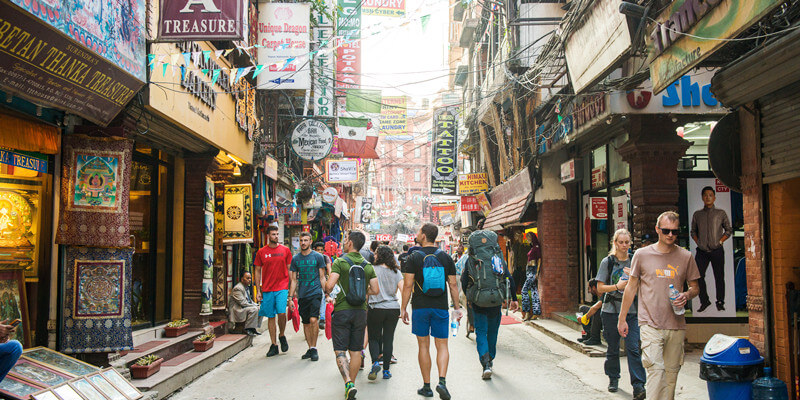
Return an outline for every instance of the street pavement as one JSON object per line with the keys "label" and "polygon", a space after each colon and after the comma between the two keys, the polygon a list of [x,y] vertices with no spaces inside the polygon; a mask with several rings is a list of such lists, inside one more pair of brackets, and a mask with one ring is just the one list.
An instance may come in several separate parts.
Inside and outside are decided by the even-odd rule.
{"label": "street pavement", "polygon": [[[501,325],[493,378],[487,382],[482,380],[473,334],[468,340],[461,328],[457,338],[450,340],[450,364],[447,376],[447,384],[453,399],[547,399],[551,398],[572,399],[630,399],[632,391],[624,357],[621,362],[623,372],[619,392],[613,394],[606,391],[608,381],[603,372],[603,358],[591,358],[559,343],[531,327],[523,324]],[[321,330],[318,345],[321,360],[314,362],[300,359],[307,349],[301,330],[295,334],[290,323],[287,329],[289,351],[268,359],[265,355],[270,343],[267,331],[255,338],[253,345],[173,395],[171,400],[236,399],[342,399],[345,386],[335,364],[331,343]],[[417,362],[417,345],[409,327],[399,322],[395,337],[395,355],[399,362],[391,367],[393,377],[388,380],[381,379],[381,373],[376,381],[368,381],[369,359],[368,351],[365,368],[357,377],[358,398],[387,400],[424,398],[415,393],[422,383]],[[679,377],[677,399],[708,399],[705,383],[698,378],[697,351],[686,355],[686,363]],[[438,381],[435,364],[431,373],[433,385]],[[431,346],[432,355],[435,361],[435,349]]]}

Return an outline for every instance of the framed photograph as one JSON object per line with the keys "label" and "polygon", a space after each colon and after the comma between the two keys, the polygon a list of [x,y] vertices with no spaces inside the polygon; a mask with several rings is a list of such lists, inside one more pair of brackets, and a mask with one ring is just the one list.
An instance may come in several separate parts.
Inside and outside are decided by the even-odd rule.
{"label": "framed photograph", "polygon": [[134,400],[141,398],[142,396],[141,392],[133,385],[127,380],[116,370],[112,368],[107,368],[101,372],[104,377],[114,386],[129,398],[129,399]]}
{"label": "framed photograph", "polygon": [[15,336],[10,338],[17,340],[25,347],[30,346],[30,331],[27,304],[23,271],[19,270],[4,270],[0,271],[0,320],[6,320],[11,321],[17,318],[21,319],[22,323],[17,327]]}
{"label": "framed photograph", "polygon": [[46,389],[44,390],[39,392],[32,395],[31,394],[32,399],[37,400],[62,400],[50,389]]}
{"label": "framed photograph", "polygon": [[73,378],[73,376],[57,371],[30,360],[20,358],[9,372],[9,375],[35,384],[44,387],[50,387],[59,385],[65,383]]}
{"label": "framed photograph", "polygon": [[74,380],[69,383],[73,388],[87,400],[106,400],[106,397],[93,385],[85,378],[83,377]]}
{"label": "framed photograph", "polygon": [[206,177],[205,186],[205,210],[213,213],[214,209],[215,189],[214,184],[210,177]]}
{"label": "framed photograph", "polygon": [[130,400],[122,392],[112,385],[109,381],[104,378],[102,374],[98,372],[87,376],[86,379],[90,382],[104,394],[108,399],[115,400]]}
{"label": "framed photograph", "polygon": [[6,376],[0,383],[0,393],[12,399],[28,399],[30,395],[39,392],[44,388],[12,376]]}
{"label": "framed photograph", "polygon": [[204,221],[205,231],[204,229],[205,234],[204,245],[214,246],[214,213],[207,211],[205,213]]}
{"label": "framed photograph", "polygon": [[52,391],[59,397],[63,400],[85,400],[73,387],[68,384],[63,384],[63,385],[52,388]]}
{"label": "framed photograph", "polygon": [[31,360],[37,363],[54,370],[60,372],[73,376],[82,376],[94,372],[98,372],[100,368],[57,352],[45,347],[35,347],[24,351],[21,359]]}

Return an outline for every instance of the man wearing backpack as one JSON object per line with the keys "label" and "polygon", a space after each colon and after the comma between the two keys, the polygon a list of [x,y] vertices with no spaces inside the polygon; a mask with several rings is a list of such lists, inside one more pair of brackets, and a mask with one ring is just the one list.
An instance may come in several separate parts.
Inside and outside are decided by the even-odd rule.
{"label": "man wearing backpack", "polygon": [[449,312],[447,293],[449,288],[450,296],[455,308],[456,319],[461,320],[461,312],[458,300],[458,290],[455,265],[452,258],[435,246],[438,230],[437,226],[431,223],[426,223],[420,229],[416,237],[422,248],[413,252],[408,258],[403,269],[404,281],[402,294],[401,317],[405,324],[409,324],[409,316],[406,310],[410,299],[412,307],[412,333],[417,336],[419,351],[418,357],[424,386],[418,390],[418,394],[427,397],[433,397],[433,392],[430,386],[431,359],[430,354],[430,336],[433,336],[437,353],[437,364],[439,375],[439,382],[436,389],[441,399],[447,400],[451,398],[446,386],[446,375],[449,361],[448,338]]}
{"label": "man wearing backpack", "polygon": [[462,288],[466,295],[468,303],[472,306],[478,356],[483,370],[481,377],[485,380],[491,379],[493,362],[496,355],[496,345],[502,314],[502,306],[504,302],[509,301],[509,308],[514,312],[518,307],[514,281],[497,241],[497,235],[491,231],[476,231],[469,236],[469,257],[466,261],[461,279]]}
{"label": "man wearing backpack", "polygon": [[325,292],[330,294],[335,300],[334,311],[332,315],[332,342],[338,368],[345,383],[345,399],[350,400],[355,399],[357,390],[353,384],[362,363],[362,353],[367,322],[367,296],[379,294],[378,279],[372,265],[365,261],[359,252],[366,240],[365,233],[354,230],[342,238],[342,249],[346,253],[333,262],[330,276],[325,285]]}

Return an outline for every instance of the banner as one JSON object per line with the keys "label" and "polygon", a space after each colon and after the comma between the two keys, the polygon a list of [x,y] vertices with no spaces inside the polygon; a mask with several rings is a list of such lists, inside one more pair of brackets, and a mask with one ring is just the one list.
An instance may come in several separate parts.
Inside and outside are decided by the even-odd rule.
{"label": "banner", "polygon": [[351,183],[358,182],[360,176],[359,171],[359,160],[335,160],[327,159],[325,165],[325,180],[329,183]]}
{"label": "banner", "polygon": [[190,0],[160,0],[160,15],[158,29],[158,41],[208,40],[244,40],[245,16],[248,2],[238,1]]}
{"label": "banner", "polygon": [[407,121],[407,96],[386,96],[381,98],[380,132],[380,136],[387,140],[412,140],[413,136],[408,132]]}
{"label": "banner", "polygon": [[448,195],[453,195],[457,194],[457,167],[456,163],[457,159],[457,129],[455,121],[455,114],[451,108],[439,108],[434,111],[433,122],[434,129],[432,167],[431,194]]}
{"label": "banner", "polygon": [[488,173],[474,173],[470,174],[459,174],[459,194],[463,196],[468,195],[474,195],[488,191]]}
{"label": "banner", "polygon": [[309,30],[310,14],[310,5],[306,3],[259,3],[258,44],[263,47],[258,48],[258,64],[267,65],[257,77],[257,89],[277,90],[290,89],[311,89],[310,65],[308,59],[310,36]]}
{"label": "banner", "polygon": [[380,123],[381,101],[381,91],[377,90],[347,89],[344,106],[339,108],[338,150],[345,157],[374,159],[379,157],[376,151],[378,140],[378,127]]}
{"label": "banner", "polygon": [[477,198],[473,196],[461,196],[461,211],[470,212],[477,211],[481,211],[481,206],[479,203]]}
{"label": "banner", "polygon": [[252,243],[254,235],[253,205],[252,184],[237,184],[235,185],[225,185],[224,189],[223,204],[224,215],[222,244],[247,243]]}
{"label": "banner", "polygon": [[363,197],[361,201],[360,223],[365,224],[370,224],[371,220],[373,204],[373,199],[368,197]]}
{"label": "banner", "polygon": [[[313,30],[313,36],[314,46],[313,50],[317,51],[312,60],[312,67],[314,71],[313,87],[314,97],[314,116],[321,117],[335,117],[335,111],[334,80],[335,82],[333,53],[334,43],[334,31],[333,22],[325,14],[314,11],[314,18],[317,25]],[[325,0],[324,3],[327,9],[333,9],[332,0]]]}
{"label": "banner", "polygon": [[341,42],[337,48],[336,78],[336,88],[356,88],[360,86],[361,80],[361,49],[360,45],[361,31],[361,5],[359,0],[338,0],[339,11],[337,15],[337,36],[342,38]]}
{"label": "banner", "polygon": [[405,8],[405,0],[364,0],[361,7],[363,15],[368,15],[392,17],[403,17],[406,15]]}

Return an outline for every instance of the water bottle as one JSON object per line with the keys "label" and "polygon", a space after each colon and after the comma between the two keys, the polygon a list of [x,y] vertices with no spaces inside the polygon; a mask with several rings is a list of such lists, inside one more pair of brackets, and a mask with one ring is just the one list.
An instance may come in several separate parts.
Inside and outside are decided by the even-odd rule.
{"label": "water bottle", "polygon": [[456,337],[458,333],[459,323],[459,322],[457,317],[460,312],[456,310],[452,310],[451,312],[450,321],[450,333],[452,337]]}
{"label": "water bottle", "polygon": [[[671,304],[680,294],[677,289],[675,289],[673,284],[669,284],[669,297]],[[686,312],[684,307],[677,307],[673,305],[672,305],[674,313],[677,315],[682,315]]]}
{"label": "water bottle", "polygon": [[764,371],[764,377],[756,379],[753,383],[753,400],[784,400],[788,399],[787,385],[782,381],[773,377],[772,378],[771,368],[765,366]]}
{"label": "water bottle", "polygon": [[341,290],[340,286],[337,283],[331,291],[330,296],[332,298],[335,300],[338,294]]}

